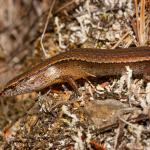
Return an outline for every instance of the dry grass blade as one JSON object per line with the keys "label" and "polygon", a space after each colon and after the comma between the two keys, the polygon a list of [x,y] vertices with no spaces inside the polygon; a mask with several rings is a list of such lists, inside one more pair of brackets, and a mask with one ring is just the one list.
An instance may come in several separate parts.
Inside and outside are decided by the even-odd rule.
{"label": "dry grass blade", "polygon": [[146,26],[147,30],[146,32],[147,34],[148,44],[150,44],[150,1],[148,0],[146,2],[147,9],[148,7],[147,18]]}
{"label": "dry grass blade", "polygon": [[137,31],[136,29],[137,33],[137,39],[139,42],[139,29],[138,31],[140,24],[139,26],[139,21],[138,8],[137,0],[134,0],[135,5],[135,9],[136,19],[136,25]]}
{"label": "dry grass blade", "polygon": [[139,41],[141,46],[145,45],[146,40],[145,37],[145,0],[141,0],[141,5],[140,18],[140,32],[139,30],[140,34],[139,37],[140,41]]}

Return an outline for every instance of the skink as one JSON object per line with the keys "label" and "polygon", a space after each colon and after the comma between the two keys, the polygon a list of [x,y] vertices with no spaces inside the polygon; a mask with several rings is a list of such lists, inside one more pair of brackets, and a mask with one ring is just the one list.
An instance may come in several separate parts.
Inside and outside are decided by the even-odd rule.
{"label": "skink", "polygon": [[62,53],[44,61],[27,72],[17,77],[9,82],[0,93],[1,96],[7,96],[7,97],[40,90],[51,85],[58,83],[65,82],[69,82],[74,89],[78,89],[76,85],[75,80],[82,78],[86,78],[90,76],[96,77],[99,76],[120,75],[126,71],[125,66],[129,66],[133,71],[133,75],[143,75],[146,79],[150,80],[150,47],[138,47],[136,48],[131,48],[121,49],[123,48],[115,49],[95,49],[91,48],[87,49],[76,49],[72,50]]}

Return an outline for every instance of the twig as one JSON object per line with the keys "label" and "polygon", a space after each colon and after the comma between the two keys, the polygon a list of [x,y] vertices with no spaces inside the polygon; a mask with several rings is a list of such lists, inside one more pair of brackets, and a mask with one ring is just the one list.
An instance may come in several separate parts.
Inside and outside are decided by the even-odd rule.
{"label": "twig", "polygon": [[121,121],[128,125],[137,130],[140,130],[140,128],[139,128],[133,124],[129,122],[122,118],[119,118]]}
{"label": "twig", "polygon": [[52,0],[52,2],[48,15],[45,25],[43,32],[41,36],[40,43],[42,48],[43,54],[44,52],[44,57],[47,58],[49,57],[48,54],[47,54],[43,44],[43,39],[48,25],[49,20],[52,16],[52,10],[54,6],[56,1],[54,0]]}
{"label": "twig", "polygon": [[[127,122],[128,126],[129,124],[134,125],[136,123],[145,121],[149,119],[147,115],[142,114],[140,115],[139,116],[134,118],[130,118],[128,121],[131,121],[129,122],[123,120],[125,119],[122,120],[120,117],[119,119],[126,123]],[[114,123],[110,125],[100,128],[96,130],[95,131],[95,135],[98,136],[98,135],[106,132],[116,128],[117,126],[118,128],[118,122]],[[143,130],[144,133],[146,133],[146,131],[147,131],[148,134],[149,132],[150,131],[145,130],[145,131]]]}
{"label": "twig", "polygon": [[125,45],[124,48],[128,48],[132,43],[134,41],[132,37],[131,39],[131,35],[129,38],[130,38]]}
{"label": "twig", "polygon": [[112,48],[113,49],[117,47],[120,43],[122,40],[123,42],[123,39],[131,32],[127,31],[121,38]]}
{"label": "twig", "polygon": [[61,12],[63,10],[67,7],[68,7],[74,3],[75,3],[75,0],[70,0],[72,1],[69,1],[61,6],[62,7],[58,8],[58,11],[57,9],[55,13]]}
{"label": "twig", "polygon": [[120,149],[119,148],[119,147],[122,141],[122,139],[124,135],[124,131],[123,130],[125,126],[125,123],[120,120],[119,123],[119,128],[117,130],[116,141],[115,139],[114,150]]}
{"label": "twig", "polygon": [[145,22],[145,0],[141,0],[140,15],[139,17],[138,11],[138,7],[137,0],[133,1],[135,2],[135,9],[136,19],[136,23],[137,37],[138,44],[141,46],[145,45],[146,41],[146,37],[145,33],[146,29],[145,25],[146,27]]}

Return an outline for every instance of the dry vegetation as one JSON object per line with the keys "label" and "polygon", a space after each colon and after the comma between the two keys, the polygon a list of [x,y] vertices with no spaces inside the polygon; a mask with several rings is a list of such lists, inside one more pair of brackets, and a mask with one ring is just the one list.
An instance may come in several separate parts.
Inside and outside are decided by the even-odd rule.
{"label": "dry vegetation", "polygon": [[[132,79],[132,70],[127,67],[127,73],[120,77],[101,79],[97,79],[93,81],[79,81],[79,92],[82,93],[77,99],[72,96],[74,92],[65,84],[50,89],[45,89],[40,93],[35,92],[8,98],[0,98],[0,149],[46,149],[83,150],[87,149],[96,150],[125,150],[146,150],[150,149],[150,89],[150,83],[145,83],[143,79]],[[39,1],[25,0],[0,0],[0,88],[2,88],[10,79],[27,70],[45,58],[53,56],[66,50],[80,47],[85,48],[109,48],[137,46],[150,46],[150,0],[144,0],[139,1],[125,0],[121,1],[117,0],[46,0]]]}

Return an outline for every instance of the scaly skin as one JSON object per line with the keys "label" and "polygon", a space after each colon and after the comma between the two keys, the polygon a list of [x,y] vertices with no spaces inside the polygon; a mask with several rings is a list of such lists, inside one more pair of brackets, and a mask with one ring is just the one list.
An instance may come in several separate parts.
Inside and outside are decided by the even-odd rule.
{"label": "scaly skin", "polygon": [[0,93],[1,96],[12,96],[20,94],[27,93],[34,91],[37,91],[53,84],[64,82],[69,82],[74,89],[75,89],[76,91],[77,87],[74,81],[81,78],[87,78],[89,75],[94,77],[99,76],[118,75],[122,74],[125,70],[125,66],[129,66],[133,70],[133,74],[138,75],[143,75],[150,81],[150,47],[137,47],[139,48],[115,49],[87,49],[78,49],[69,51],[62,53],[44,61],[27,72],[17,77],[9,82]]}

